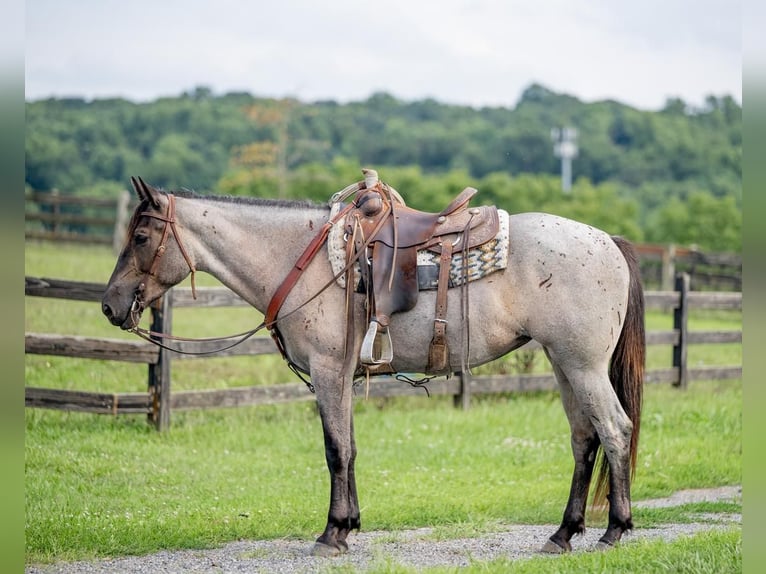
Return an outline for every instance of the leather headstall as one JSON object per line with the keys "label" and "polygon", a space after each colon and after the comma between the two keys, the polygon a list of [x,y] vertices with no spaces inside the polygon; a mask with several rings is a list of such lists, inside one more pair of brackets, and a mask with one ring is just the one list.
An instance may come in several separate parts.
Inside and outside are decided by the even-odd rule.
{"label": "leather headstall", "polygon": [[145,274],[145,276],[155,276],[160,264],[161,259],[167,248],[166,243],[171,230],[182,254],[191,271],[191,285],[193,298],[196,299],[195,273],[196,269],[183,244],[180,235],[176,226],[175,211],[175,196],[172,194],[167,194],[168,202],[166,214],[164,216],[155,212],[143,211],[140,215],[154,218],[165,222],[162,237],[149,270]]}

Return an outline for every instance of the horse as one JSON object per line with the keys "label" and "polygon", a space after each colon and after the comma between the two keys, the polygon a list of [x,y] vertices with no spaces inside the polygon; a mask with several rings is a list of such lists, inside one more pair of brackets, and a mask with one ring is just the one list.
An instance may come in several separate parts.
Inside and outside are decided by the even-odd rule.
{"label": "horse", "polygon": [[[595,484],[593,505],[609,506],[607,527],[596,548],[606,550],[619,542],[624,532],[633,528],[630,491],[635,472],[641,412],[645,346],[643,290],[635,250],[627,240],[580,222],[545,213],[510,214],[510,243],[507,268],[470,284],[468,294],[470,325],[468,345],[461,345],[462,329],[449,329],[451,372],[458,372],[465,358],[472,367],[492,361],[534,339],[542,346],[555,375],[570,428],[574,470],[561,524],[540,549],[545,553],[571,552],[571,538],[585,531],[585,511],[593,477]],[[196,270],[210,274],[264,314],[275,293],[313,240],[320,255],[306,263],[283,302],[279,326],[284,353],[292,365],[310,377],[322,423],[326,461],[330,477],[330,500],[325,529],[312,546],[313,555],[332,556],[348,552],[347,535],[361,526],[355,471],[356,448],[352,407],[359,361],[345,359],[348,345],[358,358],[365,319],[364,297],[335,285],[325,245],[315,240],[319,229],[330,223],[330,207],[307,201],[198,195],[186,190],[173,193],[158,189],[137,178],[130,178],[139,201],[130,221],[127,242],[119,255],[102,300],[102,311],[112,324],[128,331],[136,328],[143,309],[191,274],[193,291]],[[389,327],[395,353],[391,367],[402,373],[425,373],[433,326],[435,291],[422,291],[413,309],[392,316]],[[463,307],[459,288],[448,290],[447,322],[459,326]],[[357,328],[347,337],[349,314]]]}

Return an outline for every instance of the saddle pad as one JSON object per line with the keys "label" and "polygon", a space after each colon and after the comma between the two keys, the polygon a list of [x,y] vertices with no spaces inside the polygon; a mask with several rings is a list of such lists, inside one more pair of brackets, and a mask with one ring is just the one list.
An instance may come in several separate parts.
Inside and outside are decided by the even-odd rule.
{"label": "saddle pad", "polygon": [[[509,213],[498,208],[499,224],[498,234],[490,241],[468,251],[468,282],[478,280],[494,272],[507,268],[509,248]],[[327,243],[329,259],[334,276],[340,273],[346,264],[346,243],[344,239],[345,221],[339,221],[329,232]],[[418,272],[420,289],[437,289],[439,255],[426,250],[418,251]],[[462,285],[464,276],[462,251],[456,251],[453,255],[450,268],[450,287]],[[345,288],[345,273],[336,279],[339,286]],[[332,208],[331,217],[341,209],[340,203],[335,203]],[[358,264],[355,268],[355,283],[357,286],[360,279]]]}

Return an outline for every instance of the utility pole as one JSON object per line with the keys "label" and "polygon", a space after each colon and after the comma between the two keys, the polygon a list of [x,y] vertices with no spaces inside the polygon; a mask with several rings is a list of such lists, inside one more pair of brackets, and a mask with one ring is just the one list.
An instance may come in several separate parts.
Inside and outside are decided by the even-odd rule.
{"label": "utility pole", "polygon": [[566,127],[562,128],[551,128],[551,138],[554,143],[554,155],[561,158],[561,177],[562,191],[568,193],[571,189],[572,178],[571,171],[571,162],[572,158],[576,157],[578,152],[577,142],[578,133],[576,129],[572,127]]}

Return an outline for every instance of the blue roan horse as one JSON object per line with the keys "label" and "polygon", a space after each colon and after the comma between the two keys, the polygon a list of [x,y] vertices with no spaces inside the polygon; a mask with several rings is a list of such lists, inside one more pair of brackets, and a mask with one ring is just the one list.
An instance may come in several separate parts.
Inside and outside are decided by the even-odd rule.
{"label": "blue roan horse", "polygon": [[[597,452],[602,452],[595,497],[600,503],[609,500],[608,528],[597,546],[611,548],[632,525],[630,491],[639,433],[645,349],[643,295],[635,252],[628,242],[582,223],[543,213],[524,213],[510,216],[510,245],[507,268],[470,284],[468,305],[471,328],[468,346],[461,343],[461,289],[449,289],[447,312],[450,371],[458,372],[463,359],[475,367],[499,357],[534,339],[541,344],[552,365],[571,429],[574,469],[569,498],[560,528],[545,542],[544,552],[571,551],[570,539],[585,528],[585,509]],[[130,330],[137,325],[143,308],[196,270],[210,273],[264,314],[272,297],[330,217],[330,208],[309,203],[203,196],[185,192],[174,195],[159,191],[139,179],[131,180],[140,200],[131,222],[128,240],[117,262],[103,298],[103,312],[114,325]],[[305,265],[283,302],[279,326],[286,355],[297,368],[310,375],[322,421],[331,488],[327,525],[312,550],[320,556],[346,552],[348,532],[361,527],[354,468],[356,453],[352,419],[353,381],[359,362],[344,360],[347,344],[358,358],[366,325],[364,294],[349,295],[349,312],[356,327],[347,342],[347,293],[334,283],[325,245],[320,243],[318,256]],[[436,291],[422,291],[414,308],[391,317],[389,330],[394,349],[392,368],[403,373],[426,372],[429,343],[433,337]]]}

